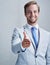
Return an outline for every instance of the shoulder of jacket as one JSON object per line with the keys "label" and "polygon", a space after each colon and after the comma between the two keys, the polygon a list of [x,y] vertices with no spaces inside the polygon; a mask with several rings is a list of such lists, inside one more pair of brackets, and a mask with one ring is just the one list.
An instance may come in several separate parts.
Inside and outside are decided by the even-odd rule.
{"label": "shoulder of jacket", "polygon": [[45,33],[50,35],[50,32],[42,28],[40,28],[41,31]]}

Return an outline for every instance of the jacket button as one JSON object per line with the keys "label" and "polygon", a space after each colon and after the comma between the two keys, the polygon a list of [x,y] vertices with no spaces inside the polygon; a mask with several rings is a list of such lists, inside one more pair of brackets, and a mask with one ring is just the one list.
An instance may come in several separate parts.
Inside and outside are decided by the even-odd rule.
{"label": "jacket button", "polygon": [[20,51],[16,52],[19,53],[20,53]]}
{"label": "jacket button", "polygon": [[35,57],[36,58],[37,58],[36,54]]}

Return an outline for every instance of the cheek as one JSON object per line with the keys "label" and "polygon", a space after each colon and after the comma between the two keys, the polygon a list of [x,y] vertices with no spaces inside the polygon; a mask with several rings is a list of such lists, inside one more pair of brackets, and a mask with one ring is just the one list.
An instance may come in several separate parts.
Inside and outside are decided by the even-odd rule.
{"label": "cheek", "polygon": [[36,14],[35,17],[38,18],[39,16],[39,14]]}
{"label": "cheek", "polygon": [[30,18],[30,14],[29,14],[25,16],[27,17],[25,18]]}

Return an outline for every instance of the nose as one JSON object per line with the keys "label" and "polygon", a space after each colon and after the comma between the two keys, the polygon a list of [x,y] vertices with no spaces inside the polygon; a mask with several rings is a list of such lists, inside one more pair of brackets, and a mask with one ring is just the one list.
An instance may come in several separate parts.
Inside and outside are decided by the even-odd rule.
{"label": "nose", "polygon": [[34,12],[31,12],[31,16],[34,16]]}

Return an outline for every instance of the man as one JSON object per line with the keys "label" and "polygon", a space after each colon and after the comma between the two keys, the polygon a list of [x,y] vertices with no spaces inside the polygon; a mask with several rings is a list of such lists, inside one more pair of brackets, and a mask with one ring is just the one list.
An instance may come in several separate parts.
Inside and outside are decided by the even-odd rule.
{"label": "man", "polygon": [[24,10],[27,21],[27,25],[26,23],[22,28],[15,28],[13,33],[12,40],[12,50],[16,55],[18,52],[18,58],[16,64],[17,65],[50,65],[50,41],[49,43],[50,39],[49,41],[50,37],[49,39],[50,35],[49,32],[46,31],[39,27],[37,20],[39,16],[40,10],[40,8],[36,1],[31,1],[27,3],[26,3],[24,7]]}

